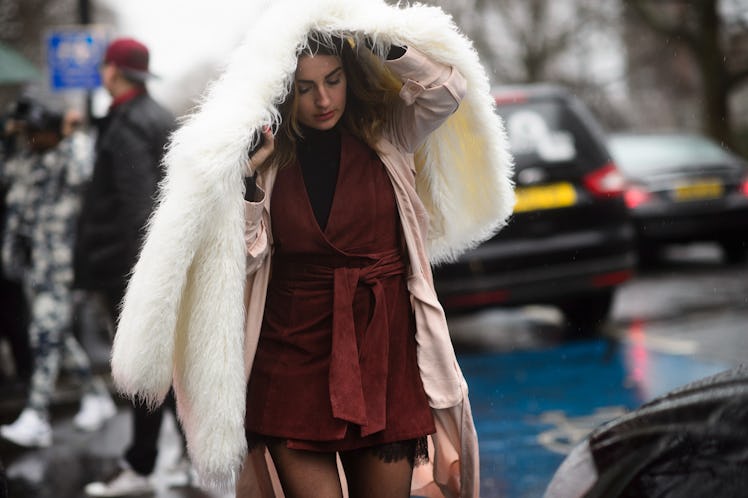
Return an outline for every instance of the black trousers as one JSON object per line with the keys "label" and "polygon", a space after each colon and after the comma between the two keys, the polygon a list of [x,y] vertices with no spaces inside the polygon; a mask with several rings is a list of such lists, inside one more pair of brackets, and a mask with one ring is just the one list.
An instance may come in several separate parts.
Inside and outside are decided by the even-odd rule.
{"label": "black trousers", "polygon": [[[158,454],[158,441],[165,410],[171,409],[172,413],[176,413],[174,396],[171,390],[162,405],[153,411],[149,411],[142,403],[132,403],[133,413],[133,438],[125,454],[125,459],[134,471],[142,475],[148,475],[153,472]],[[177,422],[178,429],[183,442],[184,436],[180,426]]]}
{"label": "black trousers", "polygon": [[28,305],[21,285],[0,276],[0,337],[5,337],[9,343],[15,365],[16,380],[29,380],[33,365],[28,330],[29,314]]}
{"label": "black trousers", "polygon": [[[125,460],[136,473],[143,475],[150,475],[154,470],[158,454],[158,440],[166,408],[176,415],[175,398],[171,390],[162,405],[151,411],[143,403],[131,402],[132,412],[132,440],[124,456]],[[124,290],[106,292],[106,301],[110,315],[115,324],[118,316],[120,303],[124,295]],[[184,448],[185,438],[181,426],[177,421],[177,427]]]}

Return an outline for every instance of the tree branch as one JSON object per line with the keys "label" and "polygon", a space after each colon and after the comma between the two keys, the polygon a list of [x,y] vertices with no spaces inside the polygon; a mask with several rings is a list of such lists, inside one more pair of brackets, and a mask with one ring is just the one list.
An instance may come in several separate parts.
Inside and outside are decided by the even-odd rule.
{"label": "tree branch", "polygon": [[692,32],[676,23],[669,22],[659,16],[641,0],[625,0],[626,4],[631,7],[634,12],[652,29],[662,34],[682,39],[686,43],[694,49],[698,48],[699,44],[698,36]]}

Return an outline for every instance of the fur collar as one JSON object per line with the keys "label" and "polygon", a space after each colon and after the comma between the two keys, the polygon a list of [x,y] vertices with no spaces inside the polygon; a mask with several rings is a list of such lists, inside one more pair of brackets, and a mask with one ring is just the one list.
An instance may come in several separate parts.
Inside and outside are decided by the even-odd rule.
{"label": "fur collar", "polygon": [[197,111],[175,135],[166,161],[171,174],[178,170],[192,171],[217,186],[240,174],[252,132],[267,123],[275,127],[280,119],[273,104],[283,100],[290,88],[299,48],[311,30],[334,34],[369,35],[383,53],[390,44],[413,45],[434,60],[457,67],[468,82],[468,92],[457,113],[432,134],[417,153],[418,191],[431,216],[429,258],[434,263],[452,259],[490,236],[501,227],[511,211],[514,199],[510,182],[512,162],[506,150],[503,126],[495,113],[487,76],[470,41],[459,32],[450,18],[438,8],[418,4],[408,7],[387,5],[383,0],[324,0],[306,1],[278,0],[257,16],[244,41],[231,58],[222,76],[210,87]]}

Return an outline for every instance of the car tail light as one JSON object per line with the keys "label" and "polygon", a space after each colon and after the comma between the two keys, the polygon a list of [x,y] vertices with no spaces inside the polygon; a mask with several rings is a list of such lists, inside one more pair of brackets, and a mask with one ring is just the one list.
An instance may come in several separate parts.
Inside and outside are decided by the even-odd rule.
{"label": "car tail light", "polygon": [[614,197],[622,195],[626,186],[626,180],[618,170],[614,163],[608,163],[602,167],[589,173],[583,178],[583,182],[586,188],[594,195],[598,197]]}
{"label": "car tail light", "polygon": [[652,199],[652,195],[646,188],[636,185],[631,185],[626,190],[624,194],[625,203],[629,209],[633,209],[639,206],[647,203]]}
{"label": "car tail light", "polygon": [[745,178],[742,183],[741,186],[741,191],[744,196],[748,197],[748,178]]}
{"label": "car tail light", "polygon": [[527,94],[520,91],[514,92],[508,92],[497,95],[494,98],[497,105],[502,105],[520,103],[527,101]]}
{"label": "car tail light", "polygon": [[595,287],[609,287],[621,284],[631,279],[633,275],[633,272],[629,270],[624,270],[613,272],[598,275],[592,278],[592,282]]}
{"label": "car tail light", "polygon": [[495,290],[493,291],[484,291],[461,295],[446,296],[439,299],[445,308],[466,308],[482,306],[493,304],[498,304],[506,301],[509,296],[508,290]]}

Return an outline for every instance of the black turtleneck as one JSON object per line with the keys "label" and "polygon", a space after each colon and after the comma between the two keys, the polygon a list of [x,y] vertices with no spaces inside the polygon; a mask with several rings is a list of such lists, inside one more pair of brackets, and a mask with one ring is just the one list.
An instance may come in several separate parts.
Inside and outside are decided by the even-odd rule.
{"label": "black turtleneck", "polygon": [[302,127],[303,137],[297,144],[297,154],[308,195],[315,217],[321,229],[324,230],[327,224],[334,196],[340,163],[341,151],[341,136],[339,130],[318,130],[307,127]]}

